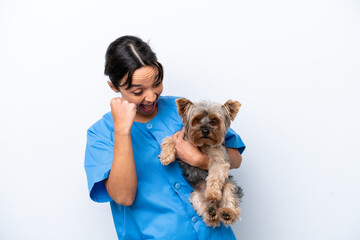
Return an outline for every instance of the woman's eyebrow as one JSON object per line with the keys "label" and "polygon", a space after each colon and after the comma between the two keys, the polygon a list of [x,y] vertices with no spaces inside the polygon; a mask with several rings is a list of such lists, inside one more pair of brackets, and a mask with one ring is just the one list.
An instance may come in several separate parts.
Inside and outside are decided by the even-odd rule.
{"label": "woman's eyebrow", "polygon": [[134,84],[132,84],[130,88],[137,87],[142,87],[142,85]]}

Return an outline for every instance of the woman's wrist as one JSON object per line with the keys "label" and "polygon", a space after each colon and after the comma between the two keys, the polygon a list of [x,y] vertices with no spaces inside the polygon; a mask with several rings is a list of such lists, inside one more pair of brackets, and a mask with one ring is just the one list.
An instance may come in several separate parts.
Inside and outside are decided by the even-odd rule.
{"label": "woman's wrist", "polygon": [[132,129],[117,128],[116,126],[114,129],[114,134],[117,136],[130,136],[131,130]]}
{"label": "woman's wrist", "polygon": [[200,153],[198,157],[197,163],[197,167],[202,169],[204,170],[208,170],[209,159],[208,155],[204,154],[205,153]]}
{"label": "woman's wrist", "polygon": [[122,137],[126,137],[131,135],[130,132],[131,131],[125,131],[121,129],[122,130],[114,130],[114,134],[116,138],[116,136]]}

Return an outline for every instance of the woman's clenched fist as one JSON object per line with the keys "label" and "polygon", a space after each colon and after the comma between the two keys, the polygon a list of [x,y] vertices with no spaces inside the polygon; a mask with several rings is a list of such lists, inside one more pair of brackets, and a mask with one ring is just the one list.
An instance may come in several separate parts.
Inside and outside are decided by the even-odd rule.
{"label": "woman's clenched fist", "polygon": [[114,129],[115,133],[120,134],[130,134],[130,131],[136,115],[136,105],[125,100],[119,97],[115,98],[113,98],[110,103],[111,107],[111,111],[114,123]]}

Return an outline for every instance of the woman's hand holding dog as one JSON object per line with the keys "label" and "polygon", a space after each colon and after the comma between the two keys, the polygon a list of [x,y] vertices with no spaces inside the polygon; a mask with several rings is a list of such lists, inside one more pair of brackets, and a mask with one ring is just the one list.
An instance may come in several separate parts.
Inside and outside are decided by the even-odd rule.
{"label": "woman's hand holding dog", "polygon": [[114,123],[114,129],[115,133],[120,134],[130,134],[130,131],[136,115],[136,106],[134,103],[130,103],[127,101],[119,97],[112,99],[110,104],[111,106],[111,110]]}
{"label": "woman's hand holding dog", "polygon": [[175,143],[176,157],[189,164],[192,166],[198,167],[205,170],[208,170],[209,157],[205,154],[201,153],[199,149],[188,141],[184,140],[184,129],[181,130],[183,131],[179,131],[175,133],[172,137]]}
{"label": "woman's hand holding dog", "polygon": [[[199,149],[184,139],[184,129],[175,133],[172,138],[175,143],[176,157],[189,164],[192,166],[198,167],[205,170],[208,170],[209,158],[206,154],[201,153]],[[239,168],[242,161],[242,157],[237,149],[227,148],[228,153],[230,158],[230,169]]]}

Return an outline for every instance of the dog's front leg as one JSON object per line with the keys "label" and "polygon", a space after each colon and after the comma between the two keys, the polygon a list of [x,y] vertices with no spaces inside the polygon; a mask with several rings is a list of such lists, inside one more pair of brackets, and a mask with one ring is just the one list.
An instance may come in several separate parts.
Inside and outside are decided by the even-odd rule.
{"label": "dog's front leg", "polygon": [[225,183],[225,180],[228,178],[229,174],[230,165],[229,162],[225,161],[222,159],[212,159],[212,157],[210,157],[209,168],[208,175],[206,179],[206,189],[205,196],[208,201],[216,202],[221,200],[222,194],[222,189]]}

